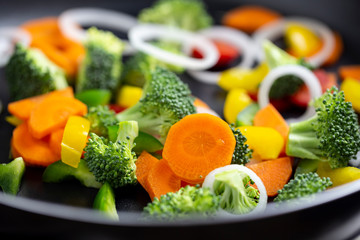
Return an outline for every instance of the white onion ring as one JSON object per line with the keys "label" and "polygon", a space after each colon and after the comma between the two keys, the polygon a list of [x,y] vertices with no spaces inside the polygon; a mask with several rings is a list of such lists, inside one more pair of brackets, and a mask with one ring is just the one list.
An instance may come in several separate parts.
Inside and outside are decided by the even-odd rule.
{"label": "white onion ring", "polygon": [[[268,200],[266,189],[261,179],[250,169],[242,165],[235,164],[231,164],[223,167],[218,168],[210,172],[206,177],[203,183],[202,187],[206,187],[210,188],[210,190],[214,193],[213,186],[215,180],[215,176],[219,173],[226,171],[233,170],[238,170],[238,171],[246,173],[250,178],[256,185],[260,193],[259,201],[257,205],[251,212],[247,213],[248,214],[252,214],[262,212],[265,210],[267,203],[267,198]],[[230,214],[229,212],[229,215],[236,215],[234,214]]]}
{"label": "white onion ring", "polygon": [[209,108],[198,106],[196,106],[196,113],[207,113],[215,116],[220,118],[220,116],[213,110]]}
{"label": "white onion ring", "polygon": [[[202,35],[213,40],[217,40],[227,42],[229,43],[241,51],[242,55],[242,61],[235,67],[250,69],[255,59],[255,52],[253,46],[252,39],[246,34],[241,31],[232,28],[221,26],[215,26],[210,28],[208,28],[198,33]],[[221,72],[201,71],[187,71],[190,75],[201,82],[211,84],[217,84]]]}
{"label": "white onion ring", "polygon": [[[299,65],[285,65],[281,66],[275,68],[270,71],[261,83],[258,94],[258,102],[261,108],[266,107],[269,103],[269,94],[271,87],[276,80],[280,77],[286,75],[294,75],[302,79],[307,86],[310,92],[311,99],[319,98],[322,94],[321,86],[318,79],[311,71],[304,67]],[[309,118],[315,114],[314,107],[308,106],[304,114],[298,118],[288,119],[285,120],[290,123],[292,122],[296,122],[305,120]]]}
{"label": "white onion ring", "polygon": [[[129,31],[129,38],[130,42],[134,48],[162,61],[189,69],[194,70],[200,70],[212,67],[218,60],[219,54],[214,44],[205,38],[198,34],[168,26],[152,24],[142,24],[134,27]],[[146,40],[152,40],[158,38],[174,41],[182,43],[186,46],[192,46],[198,48],[203,53],[204,57],[203,59],[197,59],[172,53],[146,42]]]}
{"label": "white onion ring", "polygon": [[[120,31],[127,32],[138,23],[136,18],[132,16],[125,13],[109,10],[98,8],[74,8],[66,11],[62,13],[59,17],[59,25],[60,29],[64,35],[73,40],[79,42],[84,42],[86,39],[86,31],[83,29],[78,27],[78,25],[93,25],[103,27]],[[134,50],[129,43],[125,40],[123,40],[125,43],[124,55],[132,54]]]}
{"label": "white onion ring", "polygon": [[258,61],[261,62],[264,58],[264,54],[262,50],[262,46],[263,40],[267,39],[271,41],[282,36],[286,28],[289,23],[300,23],[313,30],[323,39],[324,43],[322,48],[319,52],[314,55],[310,57],[306,58],[307,62],[308,62],[315,67],[321,66],[327,59],[331,54],[335,46],[335,40],[331,30],[327,26],[320,22],[316,20],[310,18],[298,17],[290,17],[269,23],[259,29],[254,33],[253,37],[258,47],[257,49],[258,51]]}
{"label": "white onion ring", "polygon": [[23,45],[27,47],[30,43],[31,41],[31,37],[28,32],[19,28],[15,27],[1,27],[0,30],[0,67],[5,66],[13,53],[14,47],[14,43],[19,42]]}

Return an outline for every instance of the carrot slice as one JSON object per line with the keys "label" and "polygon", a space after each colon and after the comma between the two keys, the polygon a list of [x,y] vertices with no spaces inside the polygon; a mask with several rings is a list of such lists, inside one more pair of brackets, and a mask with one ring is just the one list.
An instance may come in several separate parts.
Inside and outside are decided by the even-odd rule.
{"label": "carrot slice", "polygon": [[192,184],[201,183],[209,172],[217,168],[230,164],[235,146],[235,139],[233,133],[227,123],[220,118],[206,113],[188,115],[171,127],[166,140],[163,151],[163,158],[167,160],[170,167],[174,174],[184,181]]}
{"label": "carrot slice", "polygon": [[350,78],[354,78],[358,80],[360,80],[360,65],[348,65],[346,66],[341,66],[339,69],[339,73],[342,80],[349,77]]}
{"label": "carrot slice", "polygon": [[84,116],[87,112],[87,106],[79,100],[72,98],[56,96],[49,96],[36,106],[31,113],[29,120],[29,129],[33,137],[40,139],[51,133],[53,131],[57,129],[65,126],[67,121],[70,116],[75,115]]}
{"label": "carrot slice", "polygon": [[57,90],[52,92],[40,95],[34,97],[28,98],[13,102],[8,104],[8,109],[9,113],[13,115],[22,120],[27,120],[30,116],[31,112],[34,108],[35,106],[41,102],[47,97],[51,95],[56,96],[62,96],[67,97],[74,98],[74,95],[72,87],[68,87],[66,88],[61,90]]}
{"label": "carrot slice", "polygon": [[207,109],[211,109],[210,108],[205,102],[198,98],[195,98],[194,102],[193,103],[195,107],[202,107]]}
{"label": "carrot slice", "polygon": [[259,177],[263,182],[267,192],[267,195],[270,197],[276,196],[278,191],[283,188],[290,178],[292,173],[292,159],[288,157],[285,157],[272,160],[263,161],[259,163],[251,164],[247,165],[247,167],[254,171]]}
{"label": "carrot slice", "polygon": [[324,63],[323,65],[328,66],[333,64],[338,61],[342,52],[343,52],[343,48],[344,48],[342,39],[339,33],[334,32],[335,42],[335,46],[331,54]]}
{"label": "carrot slice", "polygon": [[157,161],[155,165],[152,167],[147,176],[145,185],[150,197],[153,200],[155,197],[160,198],[162,194],[163,195],[169,192],[175,192],[179,190],[181,186],[181,180],[177,177],[174,174],[169,167],[166,161],[167,160],[162,159],[158,161]]}
{"label": "carrot slice", "polygon": [[61,144],[64,132],[64,130],[65,129],[61,128],[54,131],[50,134],[50,138],[49,143],[51,149],[54,153],[55,154],[59,157],[60,160],[61,156]]}
{"label": "carrot slice", "polygon": [[243,6],[245,7],[240,7],[232,10],[226,13],[223,19],[223,24],[227,26],[239,29],[243,31],[251,33],[253,32],[262,26],[273,21],[278,20],[282,17],[276,12],[266,8],[258,6]]}
{"label": "carrot slice", "polygon": [[138,158],[136,162],[136,176],[139,183],[143,186],[146,191],[148,191],[148,188],[146,183],[146,179],[148,175],[152,168],[156,165],[159,160],[147,152],[145,151],[143,151]]}
{"label": "carrot slice", "polygon": [[13,133],[13,137],[11,142],[12,146],[12,154],[16,156],[22,156],[27,165],[43,166],[47,166],[56,161],[60,159],[51,149],[48,141],[41,139],[37,139],[32,136],[29,131],[27,122],[25,122],[20,125],[14,129]]}

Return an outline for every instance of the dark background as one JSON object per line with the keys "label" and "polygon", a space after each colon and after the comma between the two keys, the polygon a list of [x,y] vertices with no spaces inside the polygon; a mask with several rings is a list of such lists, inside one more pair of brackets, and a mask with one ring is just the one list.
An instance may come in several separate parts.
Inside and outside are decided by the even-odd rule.
{"label": "dark background", "polygon": [[[154,238],[179,239],[199,237],[228,239],[233,236],[246,238],[275,239],[308,239],[313,238],[336,239],[346,239],[351,238],[360,232],[360,192],[358,187],[357,192],[345,198],[322,205],[318,207],[263,219],[243,222],[207,224],[203,226],[160,228],[127,226],[124,222],[115,225],[104,222],[89,222],[76,219],[71,220],[71,212],[67,220],[49,213],[53,210],[44,204],[40,212],[41,205],[34,205],[34,209],[21,209],[20,205],[9,206],[0,192],[0,234],[0,240],[15,235],[43,236],[55,238],[106,239],[120,238],[124,239],[141,237]],[[220,1],[205,1],[211,14],[215,18],[217,25],[225,12],[233,7],[248,4],[257,4],[265,6],[277,11],[284,15],[294,15],[311,17],[324,22],[333,29],[339,32],[343,38],[345,50],[340,62],[342,64],[360,64],[360,58],[360,1],[354,0],[341,1],[337,0],[246,0],[240,1],[222,0]],[[10,25],[15,26],[33,18],[59,15],[62,11],[75,7],[99,7],[117,10],[136,16],[140,9],[151,5],[152,1],[133,0],[129,1],[111,1],[107,0],[97,1],[8,1],[0,0],[0,27]],[[19,193],[20,199],[25,198],[40,200],[81,207],[90,208],[97,190],[85,188],[71,182],[63,184],[42,184],[41,179],[42,168],[29,168],[24,176],[25,180]],[[220,88],[199,83],[193,80],[185,74],[181,78],[189,84],[194,94],[207,102],[216,111],[222,115],[223,100],[226,94]],[[122,189],[116,192],[118,210],[140,211],[148,200],[146,192],[140,188]],[[8,162],[9,142],[11,135],[11,129],[4,119],[7,114],[4,110],[0,116],[0,162]],[[0,97],[5,107],[8,100],[7,89],[3,69],[0,69]],[[337,65],[327,70],[335,71]],[[25,201],[18,204],[27,204]]]}

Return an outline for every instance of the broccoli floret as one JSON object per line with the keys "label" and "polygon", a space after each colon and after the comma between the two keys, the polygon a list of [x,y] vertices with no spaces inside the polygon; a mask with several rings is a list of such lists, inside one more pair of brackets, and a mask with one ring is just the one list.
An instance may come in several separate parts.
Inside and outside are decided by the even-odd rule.
{"label": "broccoli floret", "polygon": [[235,164],[244,165],[249,162],[252,157],[252,152],[254,152],[250,149],[249,148],[248,144],[244,144],[247,140],[245,136],[243,135],[239,129],[235,129],[234,125],[232,124],[231,123],[230,127],[233,133],[236,140],[235,150],[234,151],[231,164]]}
{"label": "broccoli floret", "polygon": [[220,196],[220,207],[225,210],[231,213],[236,214],[245,214],[251,212],[257,205],[259,200],[260,194],[259,192],[260,191],[249,185],[254,183],[249,176],[245,173],[235,169],[231,170],[224,171],[215,175],[215,180],[213,184],[213,190],[216,196]]}
{"label": "broccoli floret", "polygon": [[301,174],[297,175],[294,179],[290,180],[282,189],[278,191],[278,196],[273,200],[277,202],[287,201],[293,199],[304,197],[317,193],[321,192],[332,185],[330,178],[320,178],[317,173],[309,172],[310,173]]}
{"label": "broccoli floret", "polygon": [[59,67],[50,61],[39,49],[33,48],[27,48],[20,44],[16,44],[15,50],[6,67],[6,78],[8,83],[11,101],[18,100],[46,93],[55,90],[66,88],[68,86],[64,71]]}
{"label": "broccoli floret", "polygon": [[139,130],[159,138],[163,144],[171,126],[187,115],[192,114],[196,112],[194,105],[193,106],[194,99],[191,95],[191,92],[186,84],[181,81],[175,74],[161,67],[157,67],[155,70],[146,74],[147,78],[142,97],[138,103],[122,112],[117,114],[117,119],[120,121],[135,120],[139,123]]}
{"label": "broccoli floret", "polygon": [[[145,84],[145,73],[150,70],[154,70],[158,66],[165,68],[177,73],[182,73],[184,70],[184,68],[161,61],[149,55],[142,52],[138,52],[127,61],[124,65],[124,70],[122,75],[124,83],[141,87]],[[159,41],[152,44],[167,51],[173,53],[177,54],[182,55],[181,47],[178,44],[165,41]]]}
{"label": "broccoli floret", "polygon": [[201,188],[198,186],[187,186],[182,188],[177,192],[173,193],[171,192],[161,196],[160,199],[156,198],[144,208],[144,211],[146,218],[167,221],[171,220],[182,219],[197,216],[204,217],[213,215],[219,208],[219,198],[210,192],[209,188]]}
{"label": "broccoli floret", "polygon": [[198,0],[158,0],[152,7],[143,9],[140,13],[138,17],[139,21],[145,23],[150,23],[163,24],[172,26],[191,31],[195,31],[209,27],[210,27],[213,21],[210,15],[206,11],[205,7],[202,1]]}
{"label": "broccoli floret", "polygon": [[5,164],[0,164],[0,186],[3,192],[7,194],[15,195],[18,193],[23,175],[25,171],[25,164],[22,157],[18,157],[9,163]]}
{"label": "broccoli floret", "polygon": [[339,91],[335,86],[324,93],[324,94],[313,102],[316,111],[316,115],[307,120],[300,122],[291,124],[286,149],[287,155],[300,158],[327,161],[332,169],[347,166],[350,160],[355,157],[360,148],[360,135],[359,131],[358,118],[353,109],[351,102],[345,102],[344,91]]}
{"label": "broccoli floret", "polygon": [[85,57],[80,65],[76,88],[77,92],[89,89],[107,89],[112,91],[116,90],[120,83],[120,79],[122,70],[122,64],[121,59],[124,46],[121,40],[112,33],[108,31],[103,31],[93,27],[87,30],[87,39],[85,43],[86,53]]}
{"label": "broccoli floret", "polygon": [[84,150],[85,151],[84,158],[88,166],[90,171],[94,174],[97,181],[103,183],[107,182],[114,188],[123,187],[121,186],[136,184],[137,182],[135,173],[136,167],[135,163],[136,159],[136,155],[131,151],[134,146],[134,140],[138,135],[138,126],[136,121],[125,121],[119,123],[119,127],[118,136],[116,142],[112,142],[103,137],[100,137],[94,133],[90,133],[90,138]]}
{"label": "broccoli floret", "polygon": [[98,136],[102,136],[106,138],[108,137],[108,129],[107,127],[114,125],[118,123],[115,112],[109,109],[109,108],[110,107],[106,106],[99,105],[95,107],[90,107],[88,113],[85,117],[90,121],[90,132],[92,132],[98,135]]}

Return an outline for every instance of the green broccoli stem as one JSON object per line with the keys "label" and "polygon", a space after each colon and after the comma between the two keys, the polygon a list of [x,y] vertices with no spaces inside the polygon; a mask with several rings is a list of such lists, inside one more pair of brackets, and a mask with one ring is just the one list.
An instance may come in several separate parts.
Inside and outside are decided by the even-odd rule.
{"label": "green broccoli stem", "polygon": [[139,130],[137,121],[123,121],[119,123],[119,127],[118,132],[117,141],[124,142],[128,145],[127,146],[130,150],[132,149],[134,145],[134,141],[137,136],[138,136]]}
{"label": "green broccoli stem", "polygon": [[324,160],[322,154],[320,147],[320,142],[312,125],[317,121],[317,115],[307,120],[300,122],[291,124],[286,148],[286,155],[296,157],[307,159],[320,160]]}

